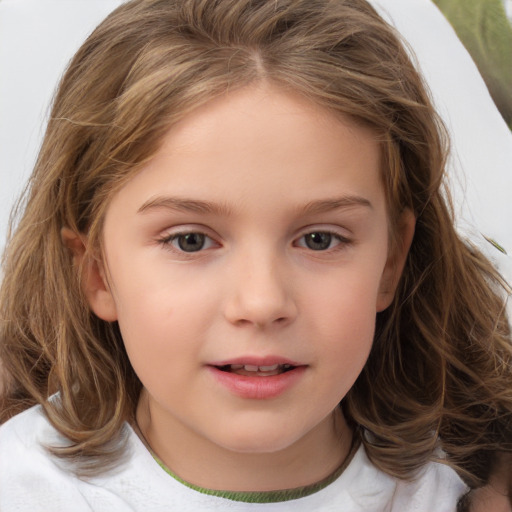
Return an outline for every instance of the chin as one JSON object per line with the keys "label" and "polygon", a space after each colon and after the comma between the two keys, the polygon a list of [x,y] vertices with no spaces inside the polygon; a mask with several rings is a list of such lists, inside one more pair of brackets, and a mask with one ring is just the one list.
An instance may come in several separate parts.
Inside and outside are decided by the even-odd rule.
{"label": "chin", "polygon": [[296,439],[291,437],[289,431],[283,432],[276,432],[275,427],[267,429],[252,429],[244,431],[233,432],[228,439],[219,440],[217,444],[223,448],[233,452],[244,454],[266,454],[275,453],[284,450],[295,443]]}

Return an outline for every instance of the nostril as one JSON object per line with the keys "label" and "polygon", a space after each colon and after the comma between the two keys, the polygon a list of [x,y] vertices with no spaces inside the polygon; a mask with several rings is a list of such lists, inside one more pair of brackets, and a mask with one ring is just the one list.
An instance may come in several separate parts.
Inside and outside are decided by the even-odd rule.
{"label": "nostril", "polygon": [[280,295],[278,290],[274,292],[270,290],[264,293],[240,287],[228,300],[223,307],[225,318],[233,325],[240,327],[246,327],[250,325],[256,326],[262,328],[273,326],[284,326],[289,324],[296,316],[297,312],[295,304],[291,297],[286,294]]}

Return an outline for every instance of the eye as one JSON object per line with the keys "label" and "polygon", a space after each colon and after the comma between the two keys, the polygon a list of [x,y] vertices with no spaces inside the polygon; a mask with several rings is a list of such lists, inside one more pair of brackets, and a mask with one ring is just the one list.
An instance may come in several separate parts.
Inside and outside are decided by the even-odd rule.
{"label": "eye", "polygon": [[197,232],[188,232],[186,233],[179,233],[171,235],[160,241],[165,245],[170,245],[176,250],[188,253],[197,252],[211,247],[214,245],[214,241],[209,237],[203,233]]}
{"label": "eye", "polygon": [[297,246],[304,247],[316,251],[324,251],[335,247],[341,243],[347,243],[350,241],[335,233],[323,231],[309,232],[298,239]]}

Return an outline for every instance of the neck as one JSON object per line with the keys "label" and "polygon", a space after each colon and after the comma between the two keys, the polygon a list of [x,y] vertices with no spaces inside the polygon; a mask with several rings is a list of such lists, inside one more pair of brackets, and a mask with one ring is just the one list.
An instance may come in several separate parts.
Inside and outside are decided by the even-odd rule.
{"label": "neck", "polygon": [[345,422],[340,407],[304,436],[290,445],[272,452],[256,451],[245,452],[232,450],[215,444],[198,433],[192,432],[179,422],[168,418],[162,422],[157,411],[151,408],[143,396],[139,403],[136,416],[140,436],[150,450],[176,475],[187,482],[199,487],[218,490],[245,491],[269,491],[281,489],[291,489],[316,483],[327,477],[341,466],[349,453],[352,442],[352,433]]}

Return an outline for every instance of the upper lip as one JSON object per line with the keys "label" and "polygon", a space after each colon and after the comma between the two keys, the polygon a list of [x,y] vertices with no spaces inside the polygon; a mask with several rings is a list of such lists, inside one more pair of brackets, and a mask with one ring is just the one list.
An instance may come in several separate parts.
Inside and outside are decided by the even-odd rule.
{"label": "upper lip", "polygon": [[277,356],[266,356],[264,357],[248,355],[216,361],[209,363],[210,366],[221,367],[231,365],[247,365],[263,367],[264,366],[282,365],[299,366],[305,366],[304,364],[285,357]]}

